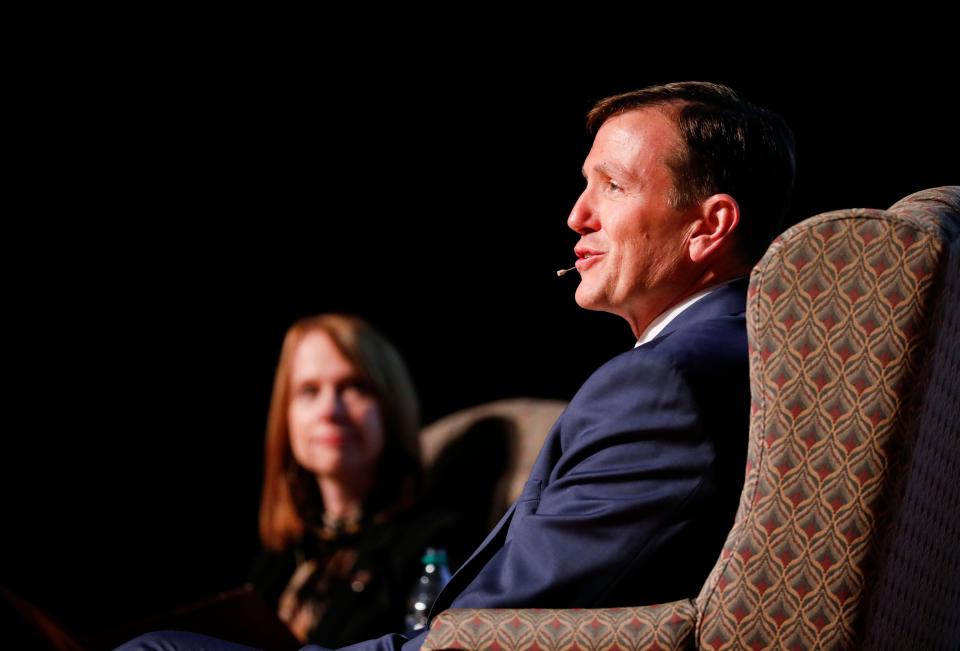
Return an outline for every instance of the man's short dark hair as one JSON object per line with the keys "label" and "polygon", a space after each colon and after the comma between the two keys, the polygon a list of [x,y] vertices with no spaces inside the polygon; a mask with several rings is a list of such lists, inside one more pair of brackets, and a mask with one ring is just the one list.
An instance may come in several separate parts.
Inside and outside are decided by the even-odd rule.
{"label": "man's short dark hair", "polygon": [[674,191],[670,201],[675,209],[683,210],[713,194],[726,193],[734,197],[740,208],[740,221],[736,234],[741,256],[754,265],[780,230],[792,195],[795,171],[794,139],[791,130],[780,116],[745,100],[729,87],[709,82],[682,82],[644,88],[599,100],[587,117],[588,128],[595,133],[605,121],[614,116],[634,109],[654,107],[675,119],[685,148],[667,162],[673,173]]}

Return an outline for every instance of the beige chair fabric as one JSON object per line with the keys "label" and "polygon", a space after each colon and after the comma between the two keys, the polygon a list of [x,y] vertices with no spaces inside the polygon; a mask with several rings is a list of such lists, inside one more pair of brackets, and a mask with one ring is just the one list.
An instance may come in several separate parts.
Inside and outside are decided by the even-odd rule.
{"label": "beige chair fabric", "polygon": [[[562,401],[530,398],[515,398],[501,400],[465,409],[446,416],[424,428],[421,434],[422,453],[428,477],[436,477],[438,459],[444,454],[453,466],[445,469],[445,475],[451,478],[447,485],[436,490],[458,491],[471,488],[464,483],[480,483],[491,479],[489,507],[484,517],[486,526],[492,526],[518,496],[547,434],[568,403]],[[462,454],[449,454],[460,450]],[[468,442],[464,437],[473,437]]]}

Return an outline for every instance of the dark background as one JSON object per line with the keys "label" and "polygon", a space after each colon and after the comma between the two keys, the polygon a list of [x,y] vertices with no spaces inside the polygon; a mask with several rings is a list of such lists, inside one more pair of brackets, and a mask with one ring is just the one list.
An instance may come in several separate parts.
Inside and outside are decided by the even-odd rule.
{"label": "dark background", "polygon": [[583,312],[573,302],[576,274],[557,280],[554,270],[572,265],[575,237],[564,221],[581,188],[580,165],[590,145],[582,117],[597,98],[649,84],[688,79],[719,80],[784,116],[796,132],[799,169],[792,221],[838,207],[886,207],[915,190],[958,182],[955,72],[934,52],[910,64],[858,50],[826,63],[785,63],[762,51],[732,62],[705,55],[693,63],[637,56],[562,65],[543,57],[481,62],[385,52],[366,65],[345,53],[277,48],[183,50],[173,36],[147,49],[86,44],[83,57],[63,53],[32,80],[22,102],[30,116],[18,133],[28,141],[16,176],[24,196],[20,229],[5,238],[8,318],[6,412],[0,584],[12,587],[78,630],[97,630],[240,584],[255,551],[262,441],[274,365],[284,331],[300,315],[334,310],[361,313],[393,340],[407,357],[419,389],[426,423],[463,406],[520,395],[568,399],[593,368],[634,343],[627,325],[608,315]]}

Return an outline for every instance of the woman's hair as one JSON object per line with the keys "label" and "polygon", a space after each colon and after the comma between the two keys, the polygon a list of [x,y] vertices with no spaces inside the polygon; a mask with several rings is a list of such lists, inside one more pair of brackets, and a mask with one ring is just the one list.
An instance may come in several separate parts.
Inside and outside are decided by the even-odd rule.
{"label": "woman's hair", "polygon": [[419,407],[411,377],[399,353],[383,336],[359,317],[337,314],[324,314],[300,319],[286,332],[276,373],[268,418],[265,446],[265,467],[259,526],[261,541],[268,548],[280,551],[301,538],[306,524],[319,524],[323,511],[322,499],[314,475],[297,463],[292,454],[288,421],[288,409],[291,397],[291,373],[294,354],[307,333],[326,332],[340,353],[351,363],[363,384],[369,389],[379,406],[385,434],[385,444],[375,471],[376,484],[364,504],[368,513],[405,505],[412,499],[421,478],[419,443]]}

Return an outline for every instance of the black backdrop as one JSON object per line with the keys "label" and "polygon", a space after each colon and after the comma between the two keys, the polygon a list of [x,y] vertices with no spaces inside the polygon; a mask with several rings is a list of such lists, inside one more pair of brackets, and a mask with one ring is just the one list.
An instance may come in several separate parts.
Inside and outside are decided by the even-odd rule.
{"label": "black backdrop", "polygon": [[374,65],[348,64],[322,56],[297,62],[222,53],[170,60],[160,53],[130,63],[109,52],[82,62],[63,59],[46,83],[52,102],[38,108],[27,167],[29,202],[22,231],[5,245],[21,262],[8,271],[7,296],[14,318],[6,349],[10,372],[3,475],[4,527],[0,579],[77,628],[93,630],[234,586],[241,581],[255,549],[263,429],[275,360],[285,328],[299,315],[335,310],[361,313],[394,340],[412,365],[427,422],[466,405],[517,395],[569,398],[592,368],[633,344],[628,326],[609,315],[582,312],[573,303],[576,274],[557,280],[554,270],[572,265],[574,237],[564,220],[581,187],[580,164],[589,147],[582,116],[603,95],[654,83],[697,78],[725,82],[784,116],[797,134],[799,173],[792,220],[844,207],[885,207],[916,189],[960,182],[954,158],[958,145],[952,74],[936,62],[908,70],[865,56],[825,67],[720,62],[552,67],[541,61],[445,66],[442,61],[383,57]]}

